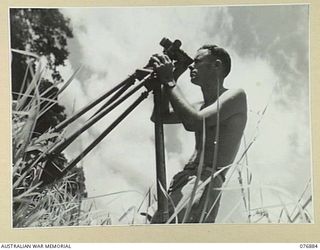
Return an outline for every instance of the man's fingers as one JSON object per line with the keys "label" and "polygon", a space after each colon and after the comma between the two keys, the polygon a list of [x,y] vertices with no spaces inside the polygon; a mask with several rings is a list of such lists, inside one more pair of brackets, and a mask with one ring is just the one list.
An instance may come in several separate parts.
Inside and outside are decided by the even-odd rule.
{"label": "man's fingers", "polygon": [[160,59],[161,63],[165,64],[166,62],[166,60],[164,56],[162,55],[161,54],[158,58]]}
{"label": "man's fingers", "polygon": [[171,59],[166,55],[163,55],[164,61],[166,63],[171,63]]}
{"label": "man's fingers", "polygon": [[160,63],[155,61],[153,62],[153,66],[158,67],[160,66]]}
{"label": "man's fingers", "polygon": [[170,58],[166,55],[163,55],[155,54],[151,57],[152,59],[152,60],[157,62],[160,63],[167,64],[172,62]]}
{"label": "man's fingers", "polygon": [[166,55],[153,54],[150,60],[150,61],[154,67],[160,68],[159,67],[171,64],[173,65],[173,64],[170,58]]}
{"label": "man's fingers", "polygon": [[164,64],[167,63],[167,58],[166,60],[165,55],[163,55],[155,54],[154,56],[162,63]]}
{"label": "man's fingers", "polygon": [[157,55],[153,55],[151,58],[154,64],[155,62],[159,64],[161,63],[161,62],[159,58],[158,59]]}

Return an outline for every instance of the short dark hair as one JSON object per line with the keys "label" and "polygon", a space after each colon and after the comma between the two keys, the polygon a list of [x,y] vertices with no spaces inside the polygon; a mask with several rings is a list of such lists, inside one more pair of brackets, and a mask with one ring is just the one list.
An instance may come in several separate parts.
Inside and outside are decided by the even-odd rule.
{"label": "short dark hair", "polygon": [[206,49],[210,51],[210,54],[215,56],[219,59],[220,59],[224,67],[224,77],[226,77],[229,73],[231,69],[231,60],[230,56],[226,50],[216,45],[204,45],[198,50],[202,49]]}

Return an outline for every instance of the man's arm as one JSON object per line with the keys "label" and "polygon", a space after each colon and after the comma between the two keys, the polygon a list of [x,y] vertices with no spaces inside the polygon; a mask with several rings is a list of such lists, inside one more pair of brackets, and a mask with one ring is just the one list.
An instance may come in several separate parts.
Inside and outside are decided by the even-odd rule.
{"label": "man's arm", "polygon": [[202,126],[203,119],[206,119],[206,123],[208,126],[212,126],[216,125],[218,112],[219,112],[219,115],[220,122],[224,121],[232,116],[237,114],[241,114],[246,115],[247,107],[246,97],[245,92],[241,89],[229,90],[220,95],[219,100],[219,111],[218,108],[217,101],[205,108],[201,110],[197,110],[185,99],[180,90],[177,86],[172,88],[165,87],[165,91],[168,96],[171,103],[176,114],[181,120],[186,130],[193,131],[200,130]]}
{"label": "man's arm", "polygon": [[[181,120],[173,110],[170,110],[169,105],[169,99],[168,95],[164,94],[164,90],[162,90],[161,103],[161,119],[163,124],[178,124],[183,122]],[[155,122],[155,116],[154,109],[151,116],[151,118],[150,118],[152,122]]]}
{"label": "man's arm", "polygon": [[196,131],[202,128],[203,119],[206,119],[206,125],[211,126],[216,125],[218,113],[219,113],[220,123],[234,115],[239,114],[246,115],[247,106],[245,93],[242,89],[232,90],[228,90],[219,96],[219,108],[217,101],[205,108],[199,111],[197,110],[185,99],[180,90],[176,85],[173,75],[173,65],[170,59],[166,56],[153,56],[154,64],[160,81],[164,86],[165,95],[168,95],[169,99],[176,114],[181,120],[186,130],[191,131]]}
{"label": "man's arm", "polygon": [[[174,111],[169,109],[169,99],[168,95],[164,94],[164,90],[162,87],[161,96],[161,115],[162,123],[165,124],[178,124],[183,122],[181,120]],[[180,60],[175,63],[175,65],[172,76],[174,81],[177,82],[178,78],[185,72],[188,67],[188,66],[184,60],[186,58],[180,58]],[[154,111],[154,109],[150,118],[152,122],[155,122]]]}

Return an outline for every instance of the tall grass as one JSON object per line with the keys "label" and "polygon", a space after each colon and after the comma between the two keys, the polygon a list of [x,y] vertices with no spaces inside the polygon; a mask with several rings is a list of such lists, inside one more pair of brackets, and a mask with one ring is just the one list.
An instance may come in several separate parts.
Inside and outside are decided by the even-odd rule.
{"label": "tall grass", "polygon": [[[20,53],[28,57],[29,62],[26,70],[22,90],[25,89],[25,91],[18,93],[18,98],[13,100],[12,109],[12,221],[13,227],[63,226],[79,225],[81,216],[81,200],[86,194],[84,183],[84,178],[82,168],[77,167],[61,178],[53,176],[52,182],[45,183],[46,179],[42,177],[52,168],[57,169],[63,169],[68,162],[64,155],[60,154],[49,157],[46,154],[50,148],[56,144],[61,138],[63,134],[54,132],[50,129],[41,135],[36,134],[34,130],[38,119],[57,103],[56,96],[45,96],[49,91],[57,85],[55,84],[43,92],[38,91],[43,77],[44,72],[42,63],[37,55],[23,51],[13,51],[16,53]],[[27,82],[27,74],[31,75],[31,81]],[[68,80],[66,84],[70,83]]]}
{"label": "tall grass", "polygon": [[[255,130],[256,131],[248,144],[244,135],[243,142],[244,148],[242,152],[239,152],[240,157],[236,162],[217,171],[212,173],[212,176],[207,178],[205,181],[200,181],[200,173],[203,167],[203,154],[200,158],[200,163],[198,167],[198,174],[192,191],[188,197],[184,197],[179,203],[179,207],[175,207],[175,211],[166,223],[170,223],[183,209],[187,209],[182,223],[184,223],[189,215],[191,209],[193,205],[193,200],[196,194],[203,191],[206,186],[210,191],[216,177],[223,171],[228,170],[228,174],[222,188],[214,188],[219,191],[219,195],[213,203],[208,212],[207,207],[204,206],[201,217],[200,222],[206,222],[205,214],[211,212],[219,198],[230,190],[238,191],[239,195],[239,200],[229,211],[225,217],[221,221],[221,223],[232,223],[231,218],[234,213],[243,213],[248,218],[240,223],[298,223],[310,223],[313,221],[312,214],[309,210],[312,202],[311,187],[311,179],[308,181],[304,190],[299,198],[293,197],[288,190],[281,187],[273,186],[269,186],[262,183],[253,185],[254,175],[250,168],[252,168],[249,163],[249,157],[248,153],[258,138],[260,130],[260,126],[267,111],[271,98],[264,108],[261,112],[260,118],[258,119]],[[272,193],[275,204],[269,205],[264,205],[264,195],[267,193]],[[235,177],[235,173],[238,173],[238,186],[231,186],[232,181]],[[252,202],[253,198],[257,199],[260,198],[260,206],[253,207]],[[209,191],[206,196],[205,205],[208,204],[209,196]],[[217,156],[217,150],[215,150],[215,161]],[[205,133],[203,133],[203,141],[205,141]],[[218,125],[217,127],[217,134],[219,132]],[[241,206],[243,203],[244,213]],[[218,102],[218,111],[219,109],[219,100]],[[218,143],[218,138],[215,139]]]}

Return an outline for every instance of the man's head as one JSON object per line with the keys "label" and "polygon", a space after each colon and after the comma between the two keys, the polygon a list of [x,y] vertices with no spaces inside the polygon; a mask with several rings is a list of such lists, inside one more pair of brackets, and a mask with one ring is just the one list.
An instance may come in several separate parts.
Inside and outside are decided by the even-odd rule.
{"label": "man's head", "polygon": [[192,66],[190,66],[191,73],[190,74],[191,78],[191,82],[198,85],[201,85],[207,82],[210,82],[218,79],[223,81],[224,78],[229,74],[231,67],[231,60],[229,55],[227,51],[215,45],[204,45],[198,50],[196,55],[194,59],[194,62]]}

